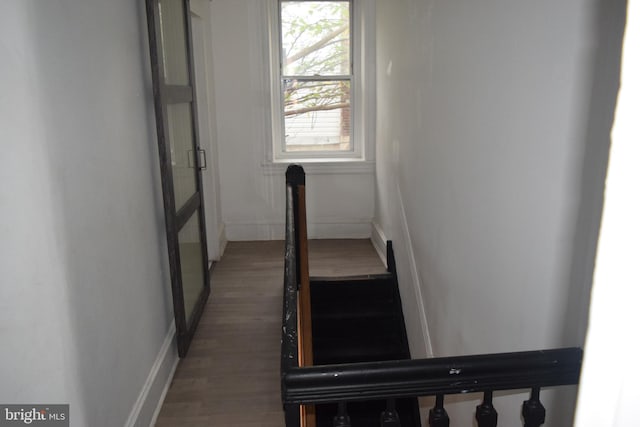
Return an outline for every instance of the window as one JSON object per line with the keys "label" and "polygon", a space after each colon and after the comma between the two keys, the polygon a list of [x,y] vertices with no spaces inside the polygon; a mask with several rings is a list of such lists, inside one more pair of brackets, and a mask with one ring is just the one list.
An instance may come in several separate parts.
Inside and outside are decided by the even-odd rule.
{"label": "window", "polygon": [[362,158],[362,144],[359,140],[356,111],[359,107],[355,101],[354,54],[353,7],[352,0],[277,0],[277,12],[272,20],[272,101],[273,159],[277,161],[304,160],[338,160]]}

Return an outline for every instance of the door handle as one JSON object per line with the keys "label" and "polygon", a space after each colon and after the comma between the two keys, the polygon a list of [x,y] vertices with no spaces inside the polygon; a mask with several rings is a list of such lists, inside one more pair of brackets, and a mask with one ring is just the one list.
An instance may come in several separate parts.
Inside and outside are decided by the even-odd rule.
{"label": "door handle", "polygon": [[199,170],[206,170],[207,168],[207,161],[206,152],[204,149],[198,148],[197,151],[198,155],[197,160],[198,158],[198,166]]}

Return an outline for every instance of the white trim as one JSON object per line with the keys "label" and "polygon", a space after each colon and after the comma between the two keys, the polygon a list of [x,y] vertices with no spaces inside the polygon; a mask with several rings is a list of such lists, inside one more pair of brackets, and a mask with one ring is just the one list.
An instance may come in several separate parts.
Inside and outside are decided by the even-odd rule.
{"label": "white trim", "polygon": [[268,67],[269,79],[269,100],[270,112],[269,117],[270,121],[271,137],[265,139],[267,146],[265,150],[266,160],[268,162],[275,160],[276,142],[279,145],[282,139],[281,108],[281,85],[279,76],[280,72],[279,31],[279,0],[269,0],[266,2],[268,10],[267,12],[268,20],[267,24],[268,32],[269,68]]}
{"label": "white trim", "polygon": [[297,78],[293,75],[284,75],[281,54],[281,31],[280,0],[273,0],[269,15],[269,27],[270,55],[271,97],[272,137],[271,158],[275,161],[300,161],[306,159],[323,159],[364,160],[364,135],[359,134],[360,130],[357,124],[360,117],[359,113],[361,100],[357,96],[358,80],[362,78],[359,54],[363,43],[359,29],[359,23],[355,18],[356,11],[355,0],[346,0],[349,4],[349,14],[350,22],[349,27],[351,65],[350,74],[335,76],[305,76],[305,78],[338,80],[347,79],[350,83],[350,108],[352,116],[352,124],[350,132],[351,148],[347,151],[329,151],[285,152],[284,124],[282,92],[282,78]]}
{"label": "white trim", "polygon": [[271,161],[272,157],[272,113],[271,102],[272,80],[270,75],[272,55],[270,51],[271,47],[271,33],[270,18],[273,12],[273,0],[253,1],[248,9],[248,22],[255,24],[249,31],[249,68],[257,71],[250,73],[250,86],[252,97],[252,107],[248,111],[252,125],[250,130],[254,141],[262,141],[261,145],[263,150],[260,156],[263,161]]}
{"label": "white trim", "polygon": [[426,353],[426,357],[433,357],[433,349],[430,337],[429,329],[421,289],[421,283],[415,258],[412,242],[400,187],[397,184],[396,191],[398,202],[401,231],[405,245],[404,249],[407,255],[411,277],[411,283],[413,286],[415,303],[416,303],[420,320],[422,334]]}
{"label": "white trim", "polygon": [[[420,320],[422,337],[426,357],[433,357],[433,350],[431,342],[425,307],[422,297],[421,286],[416,263],[408,225],[401,196],[398,189],[398,203],[400,211],[401,229],[403,241],[394,242],[398,245],[404,243],[404,249],[407,255],[411,278],[411,283],[414,293],[414,299]],[[371,227],[371,240],[374,247],[379,256],[385,265],[387,260],[386,247],[387,238],[381,226],[376,222],[372,222]],[[403,300],[403,312],[407,312],[409,301]]]}
{"label": "white trim", "polygon": [[190,1],[191,15],[199,18],[202,26],[201,38],[202,48],[202,55],[197,53],[196,44],[196,27],[193,23],[194,55],[194,60],[201,59],[200,67],[196,64],[194,68],[196,77],[199,126],[201,147],[208,151],[207,156],[209,165],[202,173],[203,195],[205,211],[205,221],[207,233],[207,243],[209,262],[219,260],[221,255],[218,249],[221,245],[216,232],[220,222],[220,188],[217,135],[215,108],[215,98],[213,76],[213,56],[211,22],[211,6],[208,2],[198,1]]}
{"label": "white trim", "polygon": [[174,377],[180,359],[176,358],[171,368],[170,374],[167,378],[167,380],[164,386],[156,407],[153,414],[150,422],[149,427],[155,426],[158,417],[171,384]]}
{"label": "white trim", "polygon": [[377,109],[376,100],[376,69],[377,65],[376,58],[376,7],[374,1],[360,0],[355,0],[354,7],[354,31],[358,32],[357,36],[360,41],[359,50],[354,50],[354,55],[358,54],[359,58],[355,65],[354,73],[360,81],[354,88],[354,97],[360,104],[360,108],[355,111],[358,115],[354,126],[360,126],[356,130],[362,138],[364,160],[375,162],[376,114]]}
{"label": "white trim", "polygon": [[372,244],[378,255],[387,268],[387,250],[386,245],[387,239],[380,225],[374,221],[371,225],[371,240]]}
{"label": "white trim", "polygon": [[[322,222],[310,222],[308,225],[308,234],[310,239],[364,239],[371,238],[371,221],[370,220],[354,221],[346,220],[342,221]],[[285,222],[226,222],[227,238],[231,241],[276,240],[284,240]]]}
{"label": "white trim", "polygon": [[176,370],[179,359],[176,348],[176,331],[175,324],[172,322],[155,361],[133,407],[125,424],[125,427],[152,426],[154,425]]}
{"label": "white trim", "polygon": [[[352,162],[348,161],[336,162],[337,161],[317,163],[311,162],[307,159],[303,164],[306,175],[321,175],[344,174],[375,174],[375,162],[371,161],[366,161]],[[261,164],[262,170],[264,175],[280,175],[284,176],[287,168],[290,163],[272,163],[270,162]]]}

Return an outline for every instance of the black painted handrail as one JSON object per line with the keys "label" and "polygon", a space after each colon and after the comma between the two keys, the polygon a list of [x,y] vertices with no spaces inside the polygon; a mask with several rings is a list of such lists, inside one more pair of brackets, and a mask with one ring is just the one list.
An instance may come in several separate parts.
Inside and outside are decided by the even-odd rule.
{"label": "black painted handrail", "polygon": [[[296,200],[295,195],[297,182],[291,178],[289,172],[292,167],[287,170],[286,201],[285,257],[283,308],[281,346],[281,375],[284,376],[291,369],[299,366],[298,361],[297,320],[298,260],[295,226],[296,220],[295,216]],[[285,388],[283,383],[282,391],[284,400],[284,394]]]}
{"label": "black painted handrail", "polygon": [[298,327],[297,296],[300,272],[298,262],[299,255],[298,251],[296,226],[297,218],[297,186],[304,183],[304,172],[300,166],[291,166],[287,169],[286,190],[286,214],[285,237],[285,256],[283,306],[281,340],[281,394],[285,418],[285,426],[290,427],[300,426],[300,414],[298,405],[287,404],[285,395],[287,388],[284,381],[288,373],[293,369],[299,367],[298,354]]}
{"label": "black painted handrail", "polygon": [[576,384],[579,378],[582,355],[582,350],[578,348],[561,349],[437,358],[359,363],[292,368],[283,377],[284,390],[283,397],[285,403],[299,404],[425,396],[528,388]]}

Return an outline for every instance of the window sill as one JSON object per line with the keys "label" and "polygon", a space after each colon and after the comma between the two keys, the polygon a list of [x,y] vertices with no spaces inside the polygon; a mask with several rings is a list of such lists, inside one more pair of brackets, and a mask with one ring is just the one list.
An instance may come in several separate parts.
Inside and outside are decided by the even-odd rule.
{"label": "window sill", "polygon": [[328,161],[322,161],[305,159],[301,160],[296,160],[276,162],[266,162],[261,164],[262,170],[264,175],[284,175],[289,164],[301,164],[307,175],[351,174],[373,174],[375,171],[375,162],[371,161],[360,161],[344,160],[338,161],[334,160]]}

